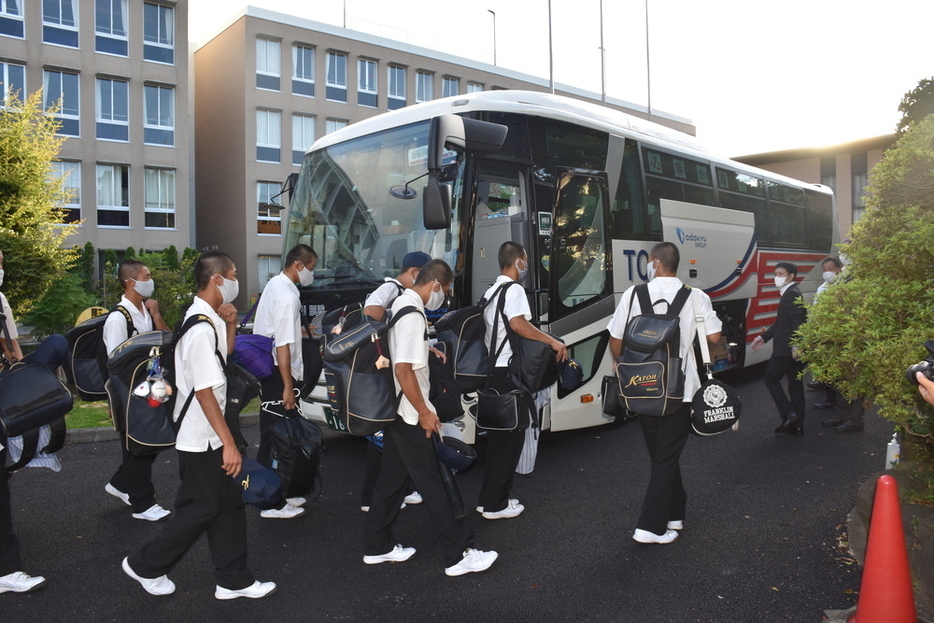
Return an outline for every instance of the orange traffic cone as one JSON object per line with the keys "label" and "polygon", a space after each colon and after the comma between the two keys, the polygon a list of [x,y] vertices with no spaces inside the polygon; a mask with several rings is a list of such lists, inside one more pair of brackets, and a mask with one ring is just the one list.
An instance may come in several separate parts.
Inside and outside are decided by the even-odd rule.
{"label": "orange traffic cone", "polygon": [[878,479],[875,493],[864,567],[856,611],[849,618],[847,623],[917,623],[916,613],[896,481],[891,475],[883,475]]}

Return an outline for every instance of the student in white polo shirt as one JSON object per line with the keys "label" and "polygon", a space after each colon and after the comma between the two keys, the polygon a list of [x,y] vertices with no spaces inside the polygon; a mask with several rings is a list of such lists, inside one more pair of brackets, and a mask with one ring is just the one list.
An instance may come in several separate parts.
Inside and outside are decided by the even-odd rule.
{"label": "student in white polo shirt", "polygon": [[[272,375],[261,380],[263,403],[281,402],[281,405],[267,407],[266,403],[260,411],[260,440],[257,456],[258,463],[268,466],[272,428],[275,422],[281,417],[299,417],[295,388],[300,387],[304,377],[302,349],[301,306],[298,285],[309,286],[313,283],[317,254],[309,245],[298,244],[286,254],[283,271],[268,281],[258,303],[253,333],[274,338],[273,356],[276,368]],[[288,519],[300,516],[305,512],[302,506],[307,502],[304,497],[282,498],[278,507],[261,511],[261,518]]]}
{"label": "student in white polo shirt", "polygon": [[[132,507],[132,518],[151,521],[161,521],[171,513],[156,503],[154,486],[152,482],[152,468],[157,453],[137,457],[127,450],[126,439],[121,443],[122,455],[121,464],[105,487],[105,491]],[[162,318],[157,301],[152,296],[155,286],[150,270],[144,263],[137,260],[126,260],[119,266],[118,277],[124,288],[124,293],[118,305],[129,314],[134,334],[157,330],[170,331]],[[127,317],[120,311],[112,311],[106,320],[103,329],[103,339],[107,352],[111,353],[131,336],[127,323]]]}
{"label": "student in white polo shirt", "polygon": [[194,395],[181,422],[176,442],[181,480],[175,503],[175,511],[158,536],[122,561],[123,570],[152,595],[167,595],[175,591],[175,585],[167,576],[201,534],[206,532],[217,584],[215,598],[225,600],[241,597],[262,598],[276,591],[276,583],[256,581],[247,563],[246,516],[240,485],[236,479],[241,469],[242,457],[225,422],[226,382],[223,359],[233,350],[238,311],[229,303],[237,297],[236,266],[228,254],[218,251],[201,254],[194,269],[198,292],[185,318],[203,314],[209,321],[196,323],[179,341],[175,354],[177,394],[174,416],[177,422],[189,396]]}
{"label": "student in white polo shirt", "polygon": [[385,429],[381,471],[373,492],[373,498],[365,523],[363,560],[365,564],[406,561],[415,554],[415,549],[396,543],[392,528],[406,493],[406,484],[410,477],[422,496],[433,525],[441,542],[446,575],[455,576],[487,570],[497,558],[497,553],[473,549],[473,531],[464,518],[454,519],[442,482],[431,435],[441,432],[441,423],[429,399],[429,351],[427,321],[424,311],[436,309],[442,304],[453,280],[452,269],[443,260],[432,260],[423,266],[412,288],[404,291],[393,303],[391,311],[396,316],[402,308],[412,306],[417,310],[400,317],[389,333],[389,344],[392,357],[396,391],[402,392],[397,418]]}

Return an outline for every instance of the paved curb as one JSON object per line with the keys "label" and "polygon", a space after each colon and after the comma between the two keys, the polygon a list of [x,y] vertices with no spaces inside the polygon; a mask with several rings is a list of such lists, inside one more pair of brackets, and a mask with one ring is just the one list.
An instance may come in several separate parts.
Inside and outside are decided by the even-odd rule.
{"label": "paved curb", "polygon": [[[91,443],[116,440],[120,438],[120,434],[111,427],[103,427],[99,428],[85,428],[68,430],[66,434],[66,443],[70,444],[77,443]],[[259,420],[259,412],[245,413],[240,415],[241,426],[248,426],[257,425]]]}

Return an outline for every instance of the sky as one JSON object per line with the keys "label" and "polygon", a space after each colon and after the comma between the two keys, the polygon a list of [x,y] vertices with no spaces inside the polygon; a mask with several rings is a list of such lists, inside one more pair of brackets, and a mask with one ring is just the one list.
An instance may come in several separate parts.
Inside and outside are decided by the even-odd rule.
{"label": "sky", "polygon": [[[693,121],[700,142],[718,154],[736,156],[797,148],[828,146],[892,133],[900,116],[898,108],[902,96],[934,73],[934,48],[930,43],[930,26],[934,21],[934,3],[930,0],[894,0],[860,3],[849,0],[783,0],[777,3],[748,0],[603,0],[603,46],[605,50],[606,95]],[[193,0],[189,2],[190,39],[197,45],[210,39],[246,4],[368,33],[490,64],[496,65],[549,80],[548,0],[483,0],[460,3],[429,0]],[[601,93],[600,0],[551,0],[554,82]]]}

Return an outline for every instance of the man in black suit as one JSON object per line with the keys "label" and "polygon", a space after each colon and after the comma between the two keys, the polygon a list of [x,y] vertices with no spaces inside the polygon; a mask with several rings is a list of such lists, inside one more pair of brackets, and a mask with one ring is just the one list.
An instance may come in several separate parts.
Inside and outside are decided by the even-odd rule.
{"label": "man in black suit", "polygon": [[[802,435],[805,410],[805,398],[803,384],[799,378],[804,366],[794,355],[791,340],[796,331],[806,321],[806,309],[801,305],[802,295],[795,282],[798,271],[796,264],[788,262],[777,262],[774,273],[775,285],[782,294],[775,323],[753,341],[752,348],[756,352],[764,343],[774,339],[773,351],[765,372],[765,383],[777,407],[782,423],[775,429],[775,433],[784,433]],[[787,380],[789,399],[781,385],[783,375]]]}

